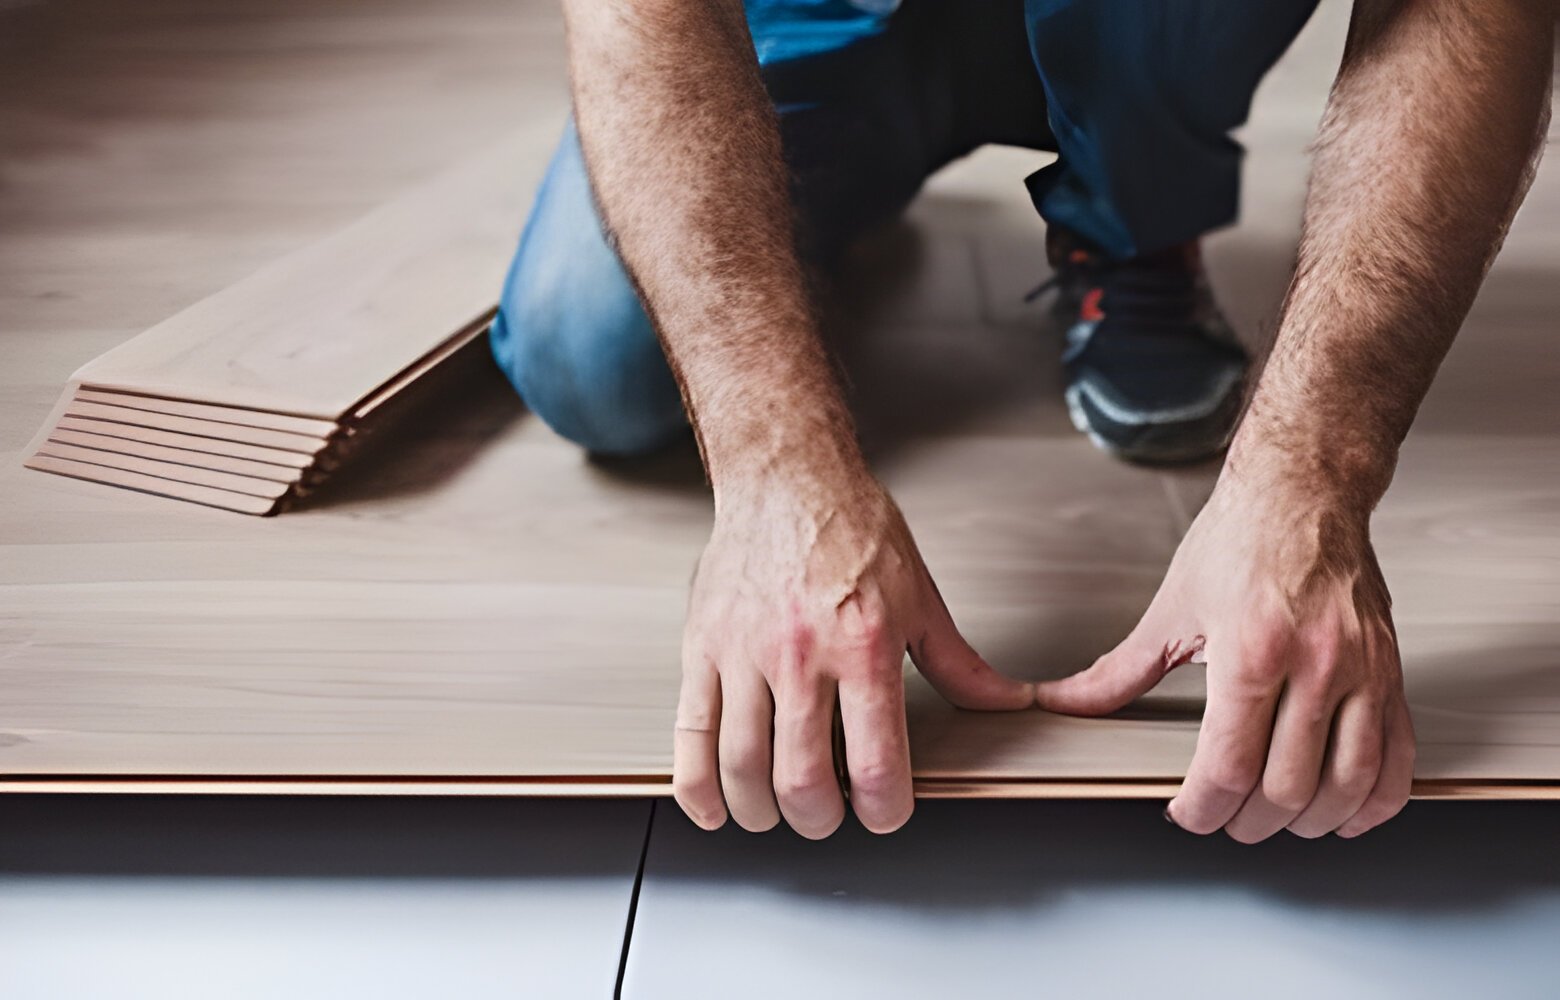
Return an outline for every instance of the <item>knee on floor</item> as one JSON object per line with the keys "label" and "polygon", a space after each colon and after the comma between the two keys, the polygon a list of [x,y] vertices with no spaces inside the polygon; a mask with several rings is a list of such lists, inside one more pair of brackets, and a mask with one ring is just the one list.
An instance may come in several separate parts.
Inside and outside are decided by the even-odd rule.
{"label": "knee on floor", "polygon": [[643,454],[675,441],[686,427],[680,394],[649,322],[631,290],[596,289],[578,294],[506,295],[489,338],[495,358],[528,407],[556,432],[597,455]]}

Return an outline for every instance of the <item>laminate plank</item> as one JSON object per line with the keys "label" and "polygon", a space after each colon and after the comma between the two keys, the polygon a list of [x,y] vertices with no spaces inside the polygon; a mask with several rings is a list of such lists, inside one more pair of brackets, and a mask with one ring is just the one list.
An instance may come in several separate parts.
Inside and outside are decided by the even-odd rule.
{"label": "laminate plank", "polygon": [[382,407],[404,393],[406,389],[460,352],[479,338],[487,335],[497,308],[487,311],[480,317],[464,327],[386,383],[354,405],[349,415],[352,424],[362,423]]}
{"label": "laminate plank", "polygon": [[52,439],[39,451],[42,455],[169,479],[179,482],[216,488],[275,500],[288,492],[290,483],[201,468],[64,443]]}
{"label": "laminate plank", "polygon": [[328,443],[326,438],[153,412],[91,402],[74,402],[66,411],[66,416],[88,418],[131,427],[141,427],[175,432],[216,441],[230,441],[310,455],[319,453]]}
{"label": "laminate plank", "polygon": [[328,438],[338,430],[337,424],[333,421],[248,409],[243,409],[114,391],[100,390],[85,385],[76,391],[77,400],[106,404],[147,411],[271,429],[324,438]]}
{"label": "laminate plank", "polygon": [[260,515],[275,512],[276,500],[251,496],[223,489],[177,481],[138,472],[127,471],[106,466],[40,454],[27,459],[25,464],[28,468],[97,483],[103,483],[141,492],[244,513]]}
{"label": "laminate plank", "polygon": [[264,464],[290,467],[298,469],[308,468],[316,457],[307,453],[222,440],[214,438],[144,427],[117,422],[75,416],[65,413],[54,426],[56,430],[91,434],[132,443],[143,442],[148,445],[220,457],[226,456]]}
{"label": "laminate plank", "polygon": [[298,482],[303,471],[299,468],[176,448],[65,428],[55,428],[49,435],[49,441],[105,452],[115,452],[177,465],[208,469],[290,484]]}
{"label": "laminate plank", "polygon": [[[492,365],[464,375],[463,392],[383,435],[380,454],[278,520],[210,516],[64,478],[23,473],[16,445],[0,455],[0,772],[3,788],[338,791],[469,789],[476,793],[665,795],[687,580],[711,526],[711,502],[691,448],[642,463],[591,463],[526,413]],[[255,262],[311,241],[433,163],[408,159],[406,134],[452,134],[447,115],[477,107],[461,155],[509,108],[538,127],[515,187],[540,174],[566,107],[556,11],[496,4],[462,18],[402,12],[397,47],[364,37],[352,71],[393,90],[424,29],[461,22],[494,69],[455,101],[409,93],[376,147],[341,125],[374,101],[325,115],[316,96],[342,80],[247,59],[244,72],[278,90],[248,99],[231,79],[220,108],[192,108],[162,91],[133,96],[121,84],[108,35],[71,66],[81,76],[79,106],[0,151],[14,178],[0,193],[0,337],[9,336],[0,407],[8,425],[38,427],[72,363],[232,281]],[[1210,469],[1171,474],[1119,467],[1076,436],[1057,397],[1060,334],[1033,311],[995,309],[1042,267],[1016,160],[982,151],[934,179],[895,240],[958,244],[918,256],[887,246],[894,273],[845,284],[846,295],[892,301],[903,283],[947,290],[949,302],[914,321],[891,301],[862,303],[838,335],[874,462],[900,501],[960,628],[1000,668],[1025,677],[1055,676],[1084,666],[1135,625],[1213,477]],[[1547,331],[1560,186],[1552,163],[1542,169],[1459,347],[1448,360],[1374,527],[1396,606],[1422,755],[1417,795],[1544,797],[1558,789],[1560,508]],[[1181,777],[1202,706],[1202,674],[1185,667],[1140,703],[1104,721],[955,712],[909,676],[912,748],[921,796],[1166,796]],[[1215,285],[1253,327],[1284,280],[1303,186],[1303,135],[1325,95],[1344,21],[1321,19],[1333,42],[1291,54],[1261,95],[1249,130],[1248,216],[1214,254]],[[59,427],[305,467],[313,456],[70,416]],[[159,36],[134,35],[133,49],[171,80],[221,73],[229,61],[190,64],[192,45],[159,50]],[[255,5],[250,15],[313,52],[316,20],[284,5]],[[234,201],[233,176],[251,178],[250,212],[210,215]],[[106,123],[93,97],[123,91],[128,110]],[[506,25],[546,15],[528,49]],[[459,45],[427,78],[460,78]],[[533,78],[503,76],[524,48]],[[221,39],[222,25],[200,18],[198,38]],[[270,183],[280,164],[298,199]],[[167,127],[195,113],[200,128]],[[1011,267],[987,275],[994,253]]]}
{"label": "laminate plank", "polygon": [[334,420],[457,332],[490,312],[512,253],[516,227],[535,177],[533,145],[554,137],[556,125],[524,131],[373,212],[336,235],[290,255],[181,312],[83,366],[73,378],[98,387]]}

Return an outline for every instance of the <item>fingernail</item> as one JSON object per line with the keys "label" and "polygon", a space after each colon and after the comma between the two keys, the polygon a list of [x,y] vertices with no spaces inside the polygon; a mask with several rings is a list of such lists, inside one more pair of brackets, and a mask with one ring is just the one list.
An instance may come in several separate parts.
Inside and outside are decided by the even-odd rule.
{"label": "fingernail", "polygon": [[1163,812],[1164,819],[1173,826],[1179,828],[1179,824],[1175,820],[1171,813],[1168,805]]}

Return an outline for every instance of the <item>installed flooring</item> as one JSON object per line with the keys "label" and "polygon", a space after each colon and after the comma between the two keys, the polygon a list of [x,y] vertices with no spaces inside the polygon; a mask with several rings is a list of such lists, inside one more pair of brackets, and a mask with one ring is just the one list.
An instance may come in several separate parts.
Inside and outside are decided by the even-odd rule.
{"label": "installed flooring", "polygon": [[[22,470],[21,455],[72,371],[99,353],[285,253],[319,240],[387,198],[515,129],[562,122],[566,101],[558,16],[552,3],[236,2],[214,9],[195,0],[62,0],[0,11],[0,774],[15,786],[47,778],[76,789],[162,781],[299,790],[666,792],[685,582],[708,530],[711,506],[691,449],[648,462],[596,466],[527,415],[496,371],[486,366],[409,432],[288,514],[263,522]],[[1044,276],[1041,233],[1020,183],[1044,155],[990,148],[935,177],[903,223],[869,239],[847,265],[835,324],[871,455],[900,500],[956,617],[973,643],[1004,671],[1040,678],[1079,669],[1125,634],[1147,602],[1215,470],[1136,470],[1107,460],[1070,428],[1059,394],[1059,333],[1021,295]],[[1397,482],[1375,521],[1381,559],[1393,589],[1421,750],[1421,793],[1560,782],[1560,361],[1553,336],[1560,229],[1560,165],[1547,164],[1404,452]],[[923,793],[1163,794],[1184,772],[1200,711],[1201,677],[1189,668],[1118,719],[1072,720],[1032,713],[994,717],[955,712],[913,680],[909,702],[915,764]],[[1255,341],[1269,329],[1293,251],[1309,140],[1338,54],[1346,5],[1328,4],[1261,90],[1253,117],[1243,224],[1209,242],[1213,278],[1234,321]]]}

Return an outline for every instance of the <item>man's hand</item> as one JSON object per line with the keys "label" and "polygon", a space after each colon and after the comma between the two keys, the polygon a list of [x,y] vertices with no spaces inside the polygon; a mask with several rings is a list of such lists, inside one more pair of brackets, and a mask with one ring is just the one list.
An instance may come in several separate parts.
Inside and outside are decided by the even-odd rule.
{"label": "man's hand", "polygon": [[1171,668],[1193,660],[1208,663],[1206,711],[1186,781],[1166,813],[1179,826],[1202,835],[1224,828],[1236,841],[1257,842],[1285,828],[1304,837],[1356,836],[1397,814],[1409,797],[1415,751],[1388,594],[1368,538],[1367,512],[1283,483],[1247,484],[1227,475],[1184,539],[1151,606],[1129,638],[1086,671],[1038,687],[1038,703],[1051,710],[1089,715],[1111,712],[1153,687]]}
{"label": "man's hand", "polygon": [[699,825],[714,830],[729,815],[748,831],[768,830],[783,816],[793,829],[809,838],[824,838],[839,826],[846,810],[836,770],[832,735],[836,702],[842,719],[852,807],[867,830],[892,832],[908,819],[913,805],[902,664],[906,650],[937,690],[961,708],[1021,709],[1033,706],[1033,686],[999,676],[960,636],[892,499],[864,473],[843,490],[775,486],[723,504],[694,582],[684,640],[682,689],[675,742],[674,787],[678,803]]}
{"label": "man's hand", "polygon": [[1041,707],[1087,714],[1108,712],[1153,686],[1166,670],[1196,657],[1208,662],[1208,703],[1189,776],[1167,815],[1198,834],[1223,828],[1239,840],[1257,841],[1285,827],[1303,836],[1356,835],[1397,813],[1409,795],[1414,743],[1386,589],[1368,540],[1369,514],[1389,486],[1401,443],[1532,177],[1547,124],[1555,23],[1552,0],[1357,0],[1350,35],[1317,142],[1298,262],[1270,357],[1213,496],[1182,542],[1154,603],[1128,640],[1082,675],[1038,688]]}

